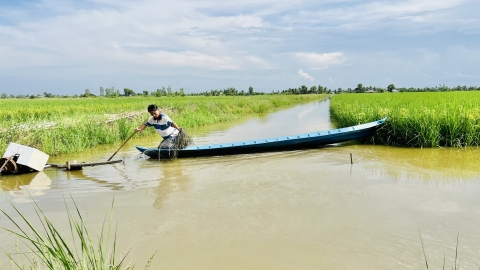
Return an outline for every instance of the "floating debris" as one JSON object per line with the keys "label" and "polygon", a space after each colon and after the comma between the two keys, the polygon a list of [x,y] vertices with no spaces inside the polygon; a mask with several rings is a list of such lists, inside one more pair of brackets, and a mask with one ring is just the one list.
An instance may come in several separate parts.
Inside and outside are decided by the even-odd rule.
{"label": "floating debris", "polygon": [[67,161],[65,165],[61,164],[48,164],[49,166],[59,168],[63,168],[69,170],[82,170],[83,167],[88,167],[100,165],[110,164],[119,163],[123,161],[124,160],[112,160],[114,161],[98,162],[92,162],[88,163],[84,162],[78,163],[75,161],[73,162]]}
{"label": "floating debris", "polygon": [[14,143],[10,143],[3,156],[0,160],[0,174],[12,174],[21,173],[36,172],[41,171],[44,169],[49,157],[50,156],[34,148]]}

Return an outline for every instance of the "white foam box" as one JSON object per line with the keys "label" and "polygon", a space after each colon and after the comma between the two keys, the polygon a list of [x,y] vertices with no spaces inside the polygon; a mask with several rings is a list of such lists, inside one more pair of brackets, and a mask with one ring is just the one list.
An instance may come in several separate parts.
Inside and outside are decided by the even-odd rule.
{"label": "white foam box", "polygon": [[42,171],[44,169],[49,157],[50,156],[34,148],[29,147],[14,143],[10,143],[3,157],[8,158],[14,155],[19,154],[19,156],[16,163],[26,166],[38,171]]}

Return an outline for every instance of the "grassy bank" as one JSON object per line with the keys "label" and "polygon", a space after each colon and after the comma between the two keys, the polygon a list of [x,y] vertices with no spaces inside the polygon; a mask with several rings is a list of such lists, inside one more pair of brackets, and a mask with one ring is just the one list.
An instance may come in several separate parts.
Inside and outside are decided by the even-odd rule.
{"label": "grassy bank", "polygon": [[376,120],[388,116],[388,120],[372,139],[376,144],[393,145],[413,147],[431,147],[446,146],[453,147],[476,146],[480,145],[480,95],[475,92],[440,92],[436,93],[392,93],[370,94],[346,94],[338,95],[332,98],[330,108],[331,117],[338,127],[343,127]]}
{"label": "grassy bank", "polygon": [[[326,98],[327,95],[260,95],[256,96],[209,97],[165,97],[153,98],[149,97],[105,98],[49,99],[20,100],[14,99],[0,100],[0,153],[3,153],[10,142],[14,142],[36,148],[50,155],[55,155],[82,151],[97,145],[112,144],[125,139],[132,134],[134,129],[147,119],[149,115],[146,109],[149,104],[155,103],[176,122],[181,126],[186,128],[236,120],[242,117],[267,113],[292,105]],[[154,133],[154,129],[149,129],[135,136],[148,136]]]}

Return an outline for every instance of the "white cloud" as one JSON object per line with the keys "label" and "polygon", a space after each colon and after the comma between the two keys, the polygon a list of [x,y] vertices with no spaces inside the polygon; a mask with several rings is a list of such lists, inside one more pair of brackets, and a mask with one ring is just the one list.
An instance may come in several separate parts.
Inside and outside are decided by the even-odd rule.
{"label": "white cloud", "polygon": [[316,79],[312,77],[301,69],[297,72],[302,78],[304,78],[310,80],[312,82],[316,80]]}
{"label": "white cloud", "polygon": [[157,51],[158,52],[148,53],[144,55],[130,54],[130,61],[135,61],[139,64],[144,63],[149,63],[158,66],[175,66],[179,67],[186,66],[191,67],[206,68],[214,70],[237,70],[241,68],[236,63],[235,59],[228,57],[220,57],[208,55],[197,52],[191,51],[179,52]]}
{"label": "white cloud", "polygon": [[[471,0],[416,0],[362,1],[340,0],[310,1],[264,0],[227,1],[221,4],[212,0],[182,0],[162,3],[152,0],[129,1],[125,0],[99,0],[79,1],[39,0],[20,5],[12,4],[0,10],[0,77],[12,81],[21,81],[28,85],[30,77],[45,78],[50,84],[38,82],[24,87],[25,91],[35,88],[49,90],[57,87],[45,67],[57,67],[54,76],[79,79],[81,73],[89,75],[70,83],[94,84],[105,79],[106,73],[111,74],[110,81],[129,80],[131,88],[149,80],[154,83],[171,76],[183,84],[197,86],[200,79],[211,89],[229,86],[243,88],[234,84],[233,80],[255,82],[254,88],[279,89],[291,87],[295,80],[316,80],[301,69],[298,77],[289,70],[303,68],[314,73],[332,87],[353,87],[359,82],[377,87],[385,77],[407,86],[425,85],[421,74],[437,74],[431,81],[438,80],[455,85],[468,83],[479,85],[478,78],[466,75],[480,67],[477,37],[479,20],[476,12],[480,7],[480,2]],[[16,84],[10,83],[6,88],[17,89]],[[89,84],[78,88],[94,88]],[[446,72],[457,75],[444,76]]]}
{"label": "white cloud", "polygon": [[426,61],[433,61],[437,60],[440,56],[435,52],[427,48],[418,48],[414,50],[418,55],[418,57]]}
{"label": "white cloud", "polygon": [[[359,1],[360,4],[351,3],[348,5],[333,5],[329,8],[319,9],[304,10],[298,14],[291,13],[283,18],[292,22],[297,22],[301,21],[308,22],[319,22],[339,24],[351,24],[362,25],[374,23],[380,20],[385,21],[390,21],[396,19],[403,19],[406,21],[427,22],[432,21],[437,22],[438,19],[431,15],[435,12],[442,12],[446,10],[455,8],[470,2],[469,0],[440,0],[436,1],[426,0],[411,0],[403,1]],[[452,21],[443,19],[444,21],[449,23]]]}
{"label": "white cloud", "polygon": [[315,69],[321,69],[328,68],[329,66],[342,64],[345,60],[345,56],[340,52],[327,53],[319,54],[311,52],[310,53],[304,52],[294,54],[297,59],[303,63],[310,65],[310,68]]}
{"label": "white cloud", "polygon": [[452,73],[446,72],[445,75],[449,77],[459,78],[472,79],[479,79],[480,77],[480,76],[476,75],[465,74],[460,72]]}

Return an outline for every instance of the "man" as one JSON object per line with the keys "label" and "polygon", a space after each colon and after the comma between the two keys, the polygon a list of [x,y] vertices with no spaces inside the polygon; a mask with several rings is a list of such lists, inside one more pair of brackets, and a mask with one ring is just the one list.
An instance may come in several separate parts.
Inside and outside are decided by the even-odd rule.
{"label": "man", "polygon": [[174,144],[175,140],[180,132],[180,127],[174,122],[165,114],[160,112],[159,108],[154,104],[150,104],[147,109],[151,116],[146,122],[139,127],[135,129],[135,133],[141,131],[145,129],[149,126],[153,126],[157,132],[163,139],[163,140],[160,144],[159,148],[164,148],[162,149],[170,148],[170,149],[174,148]]}

